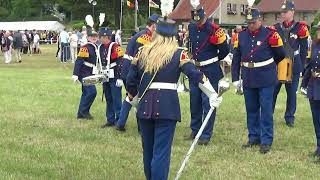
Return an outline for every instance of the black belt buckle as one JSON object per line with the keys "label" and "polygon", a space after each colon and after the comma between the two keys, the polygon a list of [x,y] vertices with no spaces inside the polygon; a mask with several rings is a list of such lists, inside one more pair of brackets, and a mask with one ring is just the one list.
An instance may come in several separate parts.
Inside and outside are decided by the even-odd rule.
{"label": "black belt buckle", "polygon": [[195,66],[200,67],[200,62],[199,61],[195,61]]}
{"label": "black belt buckle", "polygon": [[252,62],[248,62],[248,68],[254,68],[254,63]]}

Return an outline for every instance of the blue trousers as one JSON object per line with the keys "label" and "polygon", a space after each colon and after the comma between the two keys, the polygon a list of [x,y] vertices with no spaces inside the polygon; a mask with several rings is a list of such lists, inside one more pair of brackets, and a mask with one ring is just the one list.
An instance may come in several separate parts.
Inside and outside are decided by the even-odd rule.
{"label": "blue trousers", "polygon": [[130,109],[131,111],[132,105],[130,103],[125,100],[124,100],[122,104],[120,113],[119,120],[117,122],[117,126],[125,126],[129,115]]}
{"label": "blue trousers", "polygon": [[139,122],[141,130],[143,150],[144,171],[147,180],[167,180],[169,172],[170,164],[171,148],[177,121],[172,120],[160,119],[139,119]]}
{"label": "blue trousers", "polygon": [[[198,86],[194,85],[195,84],[191,82],[189,83],[190,89],[190,102],[191,120],[190,127],[194,136],[197,134],[201,126],[203,121],[210,109],[209,99],[201,90]],[[213,133],[213,129],[216,113],[216,111],[214,111],[211,116],[200,138],[201,139],[205,139],[210,140],[211,137]],[[213,88],[218,92],[218,83],[214,83],[216,84],[212,84]]]}
{"label": "blue trousers", "polygon": [[78,117],[80,115],[88,114],[90,110],[91,106],[94,101],[97,94],[96,88],[95,85],[89,86],[83,86],[82,84],[82,93],[78,110]]}
{"label": "blue trousers", "polygon": [[122,95],[121,92],[121,87],[117,87],[116,84],[116,80],[112,79],[109,82],[103,83],[103,87],[106,100],[106,117],[108,122],[114,124],[118,121],[120,115]]}
{"label": "blue trousers", "polygon": [[272,87],[258,88],[244,88],[244,92],[245,102],[247,114],[247,126],[249,134],[248,135],[249,143],[259,143],[267,145],[272,145],[273,139],[273,121],[272,100],[274,89],[273,85]]}
{"label": "blue trousers", "polygon": [[[286,122],[294,122],[295,118],[296,106],[297,97],[296,93],[298,88],[299,83],[299,79],[300,75],[298,74],[294,74],[292,80],[292,84],[285,84],[286,91],[287,95],[286,109],[284,119],[285,117]],[[273,111],[274,111],[277,98],[278,95],[280,91],[282,84],[279,82],[278,82],[275,87],[273,100],[274,98],[273,107]]]}
{"label": "blue trousers", "polygon": [[320,148],[320,100],[313,100],[309,99],[310,104],[312,113],[314,127],[317,141],[317,146],[319,150]]}

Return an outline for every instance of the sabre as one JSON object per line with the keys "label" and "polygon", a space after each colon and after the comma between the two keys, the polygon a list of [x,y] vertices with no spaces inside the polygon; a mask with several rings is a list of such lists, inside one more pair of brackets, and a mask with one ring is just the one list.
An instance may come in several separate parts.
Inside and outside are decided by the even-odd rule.
{"label": "sabre", "polygon": [[[180,177],[187,163],[190,158],[191,154],[193,151],[201,135],[209,120],[215,108],[210,108],[210,109],[197,134],[195,137],[195,138],[184,159],[181,165],[179,170],[176,175],[175,180],[178,180]],[[219,92],[218,97],[219,97],[230,89],[230,87],[229,83],[225,81],[221,81],[220,83],[219,81]]]}

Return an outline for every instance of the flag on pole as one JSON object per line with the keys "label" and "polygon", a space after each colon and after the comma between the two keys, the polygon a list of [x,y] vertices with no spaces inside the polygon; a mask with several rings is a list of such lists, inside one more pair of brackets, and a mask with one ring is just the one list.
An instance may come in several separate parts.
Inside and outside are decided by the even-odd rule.
{"label": "flag on pole", "polygon": [[151,0],[149,0],[149,7],[155,8],[159,9],[159,5],[154,2]]}
{"label": "flag on pole", "polygon": [[134,8],[135,7],[134,3],[130,2],[132,1],[127,0],[127,6],[130,8]]}

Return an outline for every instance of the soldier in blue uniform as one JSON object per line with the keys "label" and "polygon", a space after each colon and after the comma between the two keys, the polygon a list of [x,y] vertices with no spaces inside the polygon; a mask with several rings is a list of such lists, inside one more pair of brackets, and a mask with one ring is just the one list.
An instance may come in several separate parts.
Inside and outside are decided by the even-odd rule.
{"label": "soldier in blue uniform", "polygon": [[[74,68],[72,79],[76,82],[80,81],[81,83],[83,78],[93,75],[93,67],[95,67],[97,58],[96,51],[97,46],[96,43],[98,39],[98,35],[89,25],[87,28],[88,43],[80,48],[77,59],[75,63]],[[82,93],[78,110],[77,117],[79,119],[93,119],[93,118],[89,111],[90,111],[91,106],[95,99],[97,93],[95,85],[86,86],[82,85]]]}
{"label": "soldier in blue uniform", "polygon": [[[296,108],[297,91],[299,83],[300,73],[302,73],[304,69],[305,65],[305,61],[307,56],[308,46],[308,38],[309,34],[307,25],[302,22],[298,22],[294,21],[294,15],[295,7],[293,2],[285,0],[281,8],[282,12],[281,14],[284,21],[281,23],[279,23],[274,26],[280,35],[283,40],[287,56],[289,59],[293,60],[292,75],[292,82],[285,84],[287,95],[286,109],[285,113],[284,118],[288,127],[294,127],[295,116]],[[273,110],[275,107],[277,96],[281,88],[282,84],[281,82],[278,82],[275,87],[274,97]]]}
{"label": "soldier in blue uniform", "polygon": [[[189,31],[189,36],[191,45],[188,46],[192,48],[188,50],[192,53],[192,58],[195,62],[195,64],[199,69],[209,79],[216,91],[217,89],[219,80],[223,78],[223,73],[220,67],[219,61],[223,59],[228,55],[229,51],[229,47],[226,40],[226,36],[223,30],[217,25],[207,20],[203,7],[200,5],[191,11],[193,22],[190,23],[188,27]],[[191,120],[190,127],[192,131],[191,134],[186,137],[186,139],[193,139],[198,132],[202,124],[203,119],[206,115],[210,109],[208,97],[205,96],[199,88],[199,87],[194,85],[194,83],[190,82],[190,98]],[[205,128],[203,133],[198,142],[198,144],[203,145],[207,145],[209,142],[212,135],[213,129],[216,113],[214,112],[210,118],[206,127]]]}
{"label": "soldier in blue uniform", "polygon": [[[126,84],[126,79],[132,59],[135,57],[140,47],[141,47],[147,44],[151,41],[152,35],[152,34],[155,30],[156,26],[156,22],[158,18],[158,15],[154,14],[154,15],[150,16],[147,24],[147,28],[139,32],[132,37],[127,46],[126,53],[125,53],[121,63],[121,79],[123,80],[124,84],[125,86]],[[123,102],[122,105],[119,119],[116,124],[116,130],[122,131],[126,131],[125,127],[128,116],[132,106],[130,101],[128,97],[126,97]]]}
{"label": "soldier in blue uniform", "polygon": [[127,86],[128,96],[132,101],[136,95],[140,100],[137,109],[137,116],[141,130],[143,149],[144,172],[147,180],[167,180],[169,171],[171,148],[177,121],[181,119],[179,100],[177,90],[177,83],[181,72],[183,72],[192,80],[191,82],[200,87],[209,98],[211,107],[218,107],[222,100],[217,94],[210,83],[205,77],[202,72],[197,70],[195,66],[190,61],[188,57],[187,52],[182,49],[178,49],[178,44],[175,37],[176,33],[176,25],[174,21],[165,17],[158,20],[156,31],[153,35],[153,40],[148,46],[144,46],[137,56],[132,62],[129,73],[127,77]]}
{"label": "soldier in blue uniform", "polygon": [[[248,143],[242,146],[245,148],[251,147],[254,145],[260,145],[260,153],[266,153],[270,151],[273,140],[273,123],[272,100],[275,85],[277,81],[277,63],[285,57],[285,53],[282,40],[278,33],[274,29],[270,29],[262,26],[261,18],[259,10],[251,7],[247,9],[246,18],[249,28],[239,33],[238,40],[234,44],[234,54],[232,64],[232,79],[234,86],[239,90],[243,84],[243,89],[247,114],[247,127],[249,132],[248,137]],[[242,76],[242,81],[240,78],[240,69]]]}
{"label": "soldier in blue uniform", "polygon": [[301,86],[302,87],[302,91],[304,90],[309,100],[312,113],[313,121],[317,142],[317,146],[314,155],[320,158],[320,23],[316,26],[317,28],[317,35],[315,39],[312,44],[311,49],[310,61],[307,66]]}
{"label": "soldier in blue uniform", "polygon": [[103,90],[106,100],[106,123],[101,126],[103,128],[114,126],[118,120],[120,115],[121,106],[121,102],[122,96],[121,91],[123,84],[123,82],[120,76],[120,63],[124,53],[119,44],[111,41],[112,32],[109,28],[101,27],[99,33],[101,45],[99,47],[99,54],[101,58],[102,66],[108,71],[105,72],[108,76],[109,81],[104,83],[103,84]]}

